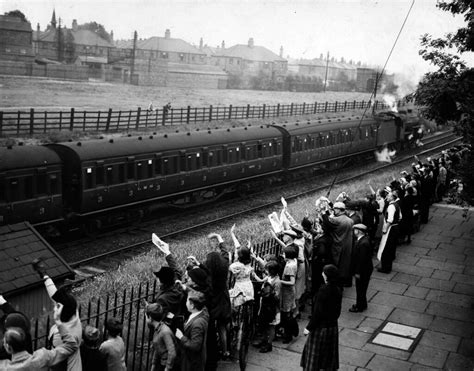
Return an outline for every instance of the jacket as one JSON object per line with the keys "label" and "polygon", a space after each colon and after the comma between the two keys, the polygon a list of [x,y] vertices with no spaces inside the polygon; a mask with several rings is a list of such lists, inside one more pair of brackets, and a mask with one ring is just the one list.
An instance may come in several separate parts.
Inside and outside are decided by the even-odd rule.
{"label": "jacket", "polygon": [[353,251],[353,275],[358,274],[362,280],[369,279],[371,275],[373,270],[372,253],[370,242],[367,236],[363,236],[358,240],[356,240]]}
{"label": "jacket", "polygon": [[204,307],[201,313],[185,324],[184,329],[183,336],[179,341],[181,352],[181,371],[204,371],[206,362],[206,355],[207,353],[206,344],[209,315],[207,309]]}
{"label": "jacket", "polygon": [[311,332],[318,328],[332,327],[337,326],[337,321],[340,315],[341,311],[342,293],[340,288],[335,283],[323,284],[318,292],[314,306],[311,319],[306,328]]}
{"label": "jacket", "polygon": [[165,324],[162,321],[155,329],[152,342],[153,348],[153,352],[152,365],[160,366],[166,366],[166,368],[170,370],[173,369],[176,357],[177,357],[176,345],[174,335],[169,327]]}

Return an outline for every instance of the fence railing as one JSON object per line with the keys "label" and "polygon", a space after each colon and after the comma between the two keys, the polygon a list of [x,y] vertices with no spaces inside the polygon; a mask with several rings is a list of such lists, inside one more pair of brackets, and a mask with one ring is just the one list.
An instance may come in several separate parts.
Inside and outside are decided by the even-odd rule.
{"label": "fence railing", "polygon": [[[39,134],[65,130],[74,131],[101,132],[112,132],[147,129],[165,125],[190,124],[220,120],[230,120],[264,118],[304,115],[333,112],[340,112],[371,107],[371,101],[349,101],[339,102],[335,102],[291,104],[285,105],[279,104],[275,105],[245,106],[222,106],[171,108],[164,107],[151,110],[139,108],[135,110],[117,110],[109,109],[105,111],[91,111],[71,109],[60,111],[48,111],[31,109],[27,110],[6,110],[0,111],[0,136],[14,136]],[[375,109],[383,109],[389,107],[382,102],[375,100]]]}
{"label": "fence railing", "polygon": [[[144,300],[151,301],[157,296],[159,289],[156,281],[142,283],[138,286],[116,292],[112,295],[108,295],[104,298],[89,301],[86,305],[82,304],[79,309],[81,319],[83,326],[89,324],[101,330],[104,341],[107,335],[103,332],[104,324],[108,318],[113,317],[118,318],[123,324],[122,336],[126,347],[126,356],[127,370],[148,370],[151,365],[152,348],[149,339],[143,304]],[[53,321],[51,315],[46,316],[32,321],[33,350],[48,346],[48,333]],[[280,247],[272,240],[268,240],[254,246],[254,251],[257,255],[262,257],[269,253],[276,255],[280,253]]]}

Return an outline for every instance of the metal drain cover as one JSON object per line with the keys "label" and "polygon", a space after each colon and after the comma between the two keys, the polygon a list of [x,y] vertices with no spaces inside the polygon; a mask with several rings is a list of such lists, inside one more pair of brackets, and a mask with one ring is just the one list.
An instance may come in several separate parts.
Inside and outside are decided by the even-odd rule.
{"label": "metal drain cover", "polygon": [[369,342],[374,344],[406,351],[411,352],[419,341],[423,332],[423,329],[391,322],[384,322],[375,332]]}

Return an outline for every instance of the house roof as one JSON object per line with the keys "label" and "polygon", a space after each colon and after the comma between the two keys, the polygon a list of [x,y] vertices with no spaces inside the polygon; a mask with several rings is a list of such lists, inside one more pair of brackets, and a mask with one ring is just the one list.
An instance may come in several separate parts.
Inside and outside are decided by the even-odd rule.
{"label": "house roof", "polygon": [[260,46],[255,46],[249,47],[248,45],[238,44],[226,49],[223,53],[224,56],[229,57],[241,58],[245,60],[256,61],[271,62],[278,61],[285,62],[287,59],[282,58],[268,49],[264,47]]}
{"label": "house roof", "polygon": [[[63,32],[71,31],[75,43],[79,45],[93,46],[108,47],[112,48],[114,45],[106,40],[102,38],[92,31],[83,29],[78,30],[74,31],[73,29],[63,28],[62,29]],[[38,32],[34,32],[34,40],[38,40],[46,42],[55,42],[56,35],[57,29],[50,28],[45,31],[38,34]]]}
{"label": "house roof", "polygon": [[0,227],[0,292],[4,295],[9,295],[18,294],[28,290],[35,286],[41,285],[42,281],[37,273],[33,269],[31,263],[36,258],[42,258],[46,267],[46,273],[53,279],[74,278],[74,272],[64,260],[59,255],[41,236],[28,222],[17,223]]}
{"label": "house roof", "polygon": [[[292,61],[293,64],[308,66],[322,67],[326,68],[326,60],[324,59],[314,58],[316,59],[301,59]],[[342,62],[337,62],[329,60],[328,67],[331,68],[345,69],[356,70],[357,66],[356,65],[352,65],[348,63]]]}
{"label": "house roof", "polygon": [[21,18],[17,17],[10,16],[0,15],[0,29],[5,30],[23,31],[28,32],[32,32],[31,24],[28,22],[23,21]]}
{"label": "house roof", "polygon": [[[165,52],[190,53],[191,54],[206,54],[205,52],[201,51],[197,48],[182,39],[161,37],[155,36],[147,39],[137,40],[137,49],[148,50],[155,50]],[[133,40],[120,40],[116,42],[116,46],[119,48],[131,49],[133,46]]]}

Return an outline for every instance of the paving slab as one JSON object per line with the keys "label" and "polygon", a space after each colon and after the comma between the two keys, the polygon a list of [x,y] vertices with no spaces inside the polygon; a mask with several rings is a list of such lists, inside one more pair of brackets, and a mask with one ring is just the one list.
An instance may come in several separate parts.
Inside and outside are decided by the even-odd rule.
{"label": "paving slab", "polygon": [[448,271],[458,273],[463,273],[464,267],[464,265],[454,263],[437,261],[437,260],[432,259],[428,258],[420,258],[416,264],[417,266],[424,267],[432,268],[440,270]]}
{"label": "paving slab", "polygon": [[387,292],[395,294],[402,294],[407,290],[408,286],[407,284],[394,282],[392,279],[392,281],[388,281],[382,280],[376,278],[372,278],[369,283],[369,287],[374,290],[379,291]]}
{"label": "paving slab", "polygon": [[435,330],[446,334],[450,334],[460,336],[467,338],[470,338],[474,336],[474,323],[468,323],[464,321],[455,320],[437,316],[430,325],[429,328],[431,330]]}
{"label": "paving slab", "polygon": [[405,296],[422,299],[425,299],[429,291],[429,289],[421,287],[413,286],[409,286],[408,289],[402,294]]}
{"label": "paving slab", "polygon": [[[435,279],[450,280],[453,274],[453,272],[450,272],[442,270],[435,270],[430,278]],[[465,269],[464,272],[462,273],[465,273]]]}
{"label": "paving slab", "polygon": [[375,332],[375,330],[379,328],[382,324],[384,321],[379,319],[366,317],[359,325],[357,328],[357,330],[362,332],[371,334]]}
{"label": "paving slab", "polygon": [[398,295],[384,292],[380,292],[376,295],[375,295],[371,302],[379,304],[384,304],[389,305],[393,307],[405,309],[410,310],[417,312],[424,313],[429,304],[429,302],[425,300]]}
{"label": "paving slab", "polygon": [[400,272],[399,272],[392,278],[391,282],[395,282],[402,283],[410,285],[416,285],[417,283],[421,278],[420,276],[413,275]]}
{"label": "paving slab", "polygon": [[372,335],[361,331],[358,331],[350,329],[343,329],[339,335],[339,341],[340,345],[343,345],[348,347],[360,349],[367,343],[371,336]]}
{"label": "paving slab", "polygon": [[454,352],[457,351],[459,345],[461,340],[461,337],[440,332],[429,330],[425,330],[419,343],[419,344]]}
{"label": "paving slab", "polygon": [[431,277],[433,273],[434,269],[430,268],[422,267],[415,266],[416,262],[412,264],[408,265],[398,263],[396,260],[393,264],[393,271],[405,273],[423,277]]}
{"label": "paving slab", "polygon": [[374,353],[358,349],[356,349],[342,345],[339,345],[339,356],[341,360],[344,360],[344,362],[351,366],[362,367],[366,367],[374,355]]}
{"label": "paving slab", "polygon": [[451,292],[453,289],[456,283],[451,281],[439,279],[425,277],[420,279],[420,280],[417,284],[417,286],[425,288],[439,290]]}
{"label": "paving slab", "polygon": [[[400,360],[408,360],[411,355],[411,353],[406,351],[388,347],[383,346],[371,343],[367,343],[362,349],[366,351],[374,353],[378,355],[382,355],[388,357]],[[368,365],[367,368],[371,368]]]}
{"label": "paving slab", "polygon": [[469,358],[474,358],[474,339],[462,339],[460,345],[458,349],[458,353],[465,356]]}
{"label": "paving slab", "polygon": [[385,356],[376,354],[369,363],[367,367],[372,370],[397,371],[410,370],[412,363]]}
{"label": "paving slab", "polygon": [[444,369],[449,370],[468,370],[470,371],[474,369],[474,361],[473,361],[467,357],[457,353],[450,353],[447,359]]}
{"label": "paving slab", "polygon": [[473,299],[471,296],[460,294],[449,292],[438,290],[430,290],[426,298],[427,300],[432,301],[444,303],[467,308],[471,308],[473,303]]}
{"label": "paving slab", "polygon": [[455,319],[468,322],[472,322],[474,315],[474,310],[456,306],[454,305],[443,303],[431,302],[428,307],[426,311],[427,314],[438,315],[447,318]]}
{"label": "paving slab", "polygon": [[439,368],[443,367],[447,359],[449,352],[447,351],[436,348],[425,346],[421,344],[417,346],[409,360],[414,363],[420,364],[431,367]]}
{"label": "paving slab", "polygon": [[424,329],[428,329],[434,318],[434,315],[423,314],[403,309],[397,308],[392,312],[388,318],[389,321],[406,325],[420,328]]}

